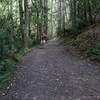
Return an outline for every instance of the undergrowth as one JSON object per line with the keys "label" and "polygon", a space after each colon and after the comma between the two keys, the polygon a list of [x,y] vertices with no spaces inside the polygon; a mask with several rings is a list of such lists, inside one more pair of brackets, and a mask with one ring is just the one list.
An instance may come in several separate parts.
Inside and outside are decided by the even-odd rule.
{"label": "undergrowth", "polygon": [[17,64],[15,60],[14,62],[14,60],[10,58],[8,58],[4,59],[4,60],[0,62],[0,88],[6,87],[5,86],[8,81],[10,81],[10,76],[12,72],[16,69],[16,64]]}
{"label": "undergrowth", "polygon": [[82,34],[78,35],[76,39],[73,39],[70,43],[71,46],[75,46],[76,48],[77,53],[79,53],[88,57],[92,60],[95,60],[100,61],[100,40],[98,40],[93,36],[95,33],[92,35],[93,34],[89,35],[91,34],[89,33],[85,34]]}
{"label": "undergrowth", "polygon": [[[2,60],[0,63],[0,88],[5,88],[6,84],[11,80],[11,74],[16,70],[17,66],[17,63],[19,62],[15,61],[12,57],[7,57],[3,59]],[[27,53],[25,50],[21,50],[21,51],[15,54],[17,60],[19,61],[22,57],[23,56]],[[29,52],[35,49],[38,45],[38,44],[37,42],[34,46],[29,49]]]}

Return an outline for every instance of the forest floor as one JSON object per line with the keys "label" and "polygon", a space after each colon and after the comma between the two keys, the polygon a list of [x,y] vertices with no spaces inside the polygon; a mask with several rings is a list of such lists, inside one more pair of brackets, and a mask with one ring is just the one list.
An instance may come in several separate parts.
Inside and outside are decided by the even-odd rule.
{"label": "forest floor", "polygon": [[29,53],[24,56],[19,63],[18,66],[16,78],[14,78],[15,82],[11,84],[11,88],[9,90],[7,95],[4,95],[0,96],[0,100],[100,100],[100,74],[98,70],[96,69],[96,65],[93,65],[85,60],[86,59],[81,59],[80,57],[75,54],[69,53],[71,52],[65,50],[63,45],[61,45],[58,41],[54,40],[52,40],[47,43],[44,48],[40,48],[40,47]]}

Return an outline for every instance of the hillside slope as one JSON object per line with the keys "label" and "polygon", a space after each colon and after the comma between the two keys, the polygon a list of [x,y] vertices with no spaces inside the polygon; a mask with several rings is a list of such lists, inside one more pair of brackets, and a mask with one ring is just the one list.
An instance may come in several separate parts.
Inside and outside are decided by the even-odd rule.
{"label": "hillside slope", "polygon": [[[89,58],[91,60],[96,62],[100,64],[100,24],[94,24],[96,25],[92,25],[85,28],[83,32],[73,38],[73,37],[69,38],[71,39],[67,38],[67,42],[68,40],[67,44],[68,43],[66,47],[67,49],[65,50],[70,51],[75,51],[77,53],[83,56],[84,57]],[[71,46],[68,46],[69,45]],[[74,50],[73,49],[74,47]],[[68,50],[69,49],[71,50]]]}

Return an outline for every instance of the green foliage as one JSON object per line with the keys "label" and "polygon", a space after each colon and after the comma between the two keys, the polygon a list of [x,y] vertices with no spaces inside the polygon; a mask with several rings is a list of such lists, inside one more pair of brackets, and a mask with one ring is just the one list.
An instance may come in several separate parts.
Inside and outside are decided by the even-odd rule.
{"label": "green foliage", "polygon": [[56,30],[58,31],[56,31],[57,35],[63,37],[63,36],[67,36],[67,37],[72,35],[73,34],[72,29],[72,22],[70,22],[66,24],[64,28],[63,30],[63,28],[61,29],[57,28]]}
{"label": "green foliage", "polygon": [[32,47],[40,43],[40,41],[37,41],[36,37],[32,36],[30,39],[29,47],[31,48]]}
{"label": "green foliage", "polygon": [[86,50],[86,46],[81,44],[78,46],[77,47],[77,52],[80,53],[84,52]]}
{"label": "green foliage", "polygon": [[6,84],[6,83],[10,81],[10,76],[9,78],[10,74],[9,71],[8,73],[6,73],[2,75],[0,75],[0,88],[4,87]]}
{"label": "green foliage", "polygon": [[100,60],[100,42],[95,42],[93,45],[93,47],[89,48],[85,53],[93,60]]}
{"label": "green foliage", "polygon": [[[13,3],[14,6],[12,7],[11,6],[10,0],[0,0],[0,84],[1,82],[0,86],[2,86],[10,79],[6,78],[9,77],[11,73],[15,70],[16,67],[16,63],[15,59],[19,59],[18,60],[26,53],[27,53],[24,49],[24,34],[23,25],[22,26],[20,25],[19,4],[18,0],[14,0]],[[36,33],[37,27],[38,24],[38,30],[40,29],[40,25],[43,24],[48,21],[48,19],[45,14],[49,9],[48,7],[44,6],[44,4],[45,3],[41,4],[41,8],[40,5],[40,1],[38,0],[32,0],[30,4],[29,2],[29,20],[30,27],[29,38],[29,51],[33,49],[34,46],[35,48],[40,41],[37,41],[37,37],[36,39],[37,34],[35,33],[34,35],[34,28]],[[14,47],[14,58],[12,55],[12,43]],[[20,12],[23,13],[23,17],[25,17],[24,14],[25,13],[24,9]],[[24,25],[25,21],[23,19],[22,22]],[[11,7],[12,9],[13,7],[13,12],[11,12]],[[13,35],[13,40],[15,41],[12,41],[12,37]],[[39,37],[40,37],[40,32],[39,35],[38,33]],[[46,1],[41,1],[44,2],[45,2]],[[41,13],[42,10],[42,15]],[[20,30],[22,29],[23,31]]]}
{"label": "green foliage", "polygon": [[[21,39],[19,38],[20,34],[19,37],[16,30],[15,32],[15,27],[17,31],[17,29],[14,20],[12,24],[11,22],[11,18],[10,17],[12,16],[8,15],[10,16],[4,16],[0,15],[0,23],[1,21],[0,26],[0,87],[3,87],[6,83],[7,82],[9,81],[10,73],[11,73],[15,70],[16,66],[16,63],[11,56],[12,55],[11,50],[11,30],[13,30],[14,38],[15,39],[14,43],[15,49],[15,53],[19,48],[18,49],[20,43],[21,44],[23,43],[19,42],[17,42]],[[22,45],[21,46],[22,49]]]}
{"label": "green foliage", "polygon": [[68,21],[70,22],[66,23],[65,28],[65,36],[67,36],[68,37],[73,35],[72,28],[72,21]]}
{"label": "green foliage", "polygon": [[60,44],[64,44],[67,43],[68,37],[62,37],[64,38],[59,38],[60,42],[61,40]]}
{"label": "green foliage", "polygon": [[92,40],[94,39],[91,40],[91,37],[94,37],[92,35],[94,34],[89,35],[91,34],[89,33],[85,34],[82,34],[78,35],[76,39],[72,40],[70,43],[71,46],[75,46],[77,51],[77,53],[85,54],[87,56],[92,60],[96,60],[100,61],[100,41],[95,40],[97,39]]}
{"label": "green foliage", "polygon": [[56,31],[57,35],[59,36],[63,36],[63,31],[61,29],[57,28]]}
{"label": "green foliage", "polygon": [[[9,55],[10,57],[11,53],[11,31],[12,29],[14,33],[15,31],[14,32],[15,27],[15,23],[13,22],[12,24],[10,18],[11,16],[6,17],[6,16],[0,19],[1,20],[3,20],[1,22],[3,23],[0,23],[1,27],[0,34],[0,59],[7,57]],[[14,34],[14,35],[15,41],[17,37],[16,38],[16,34]],[[14,42],[16,43],[16,41]]]}
{"label": "green foliage", "polygon": [[84,19],[77,18],[76,21],[76,28],[79,29],[83,29],[85,27],[85,23]]}
{"label": "green foliage", "polygon": [[10,81],[10,77],[5,77],[0,84],[1,89],[2,88],[5,87],[6,84]]}
{"label": "green foliage", "polygon": [[77,39],[82,41],[83,39],[83,41],[87,39],[88,38],[88,34],[81,34],[77,36]]}
{"label": "green foliage", "polygon": [[[74,35],[75,34],[72,29],[72,21],[68,21],[70,22],[66,23],[64,31],[65,31],[65,35],[68,37]],[[76,21],[76,28],[79,30],[83,29],[85,27],[85,23],[84,19],[77,18]],[[63,33],[63,29],[61,30],[57,29],[58,31],[57,30],[58,35],[61,35],[62,36],[64,32]]]}
{"label": "green foliage", "polygon": [[92,12],[94,14],[96,14],[98,10],[99,12],[100,10],[100,1],[98,0],[93,1],[95,0],[91,0]]}
{"label": "green foliage", "polygon": [[8,58],[4,59],[4,60],[0,62],[0,74],[4,74],[6,72],[12,71],[11,72],[15,69],[16,62],[13,60],[9,58]]}
{"label": "green foliage", "polygon": [[71,46],[75,46],[79,44],[81,42],[78,40],[72,40],[70,43]]}
{"label": "green foliage", "polygon": [[16,62],[10,58],[7,58],[3,60],[0,62],[0,87],[4,87],[6,83],[10,80],[10,74],[15,70],[16,66]]}
{"label": "green foliage", "polygon": [[66,31],[70,31],[72,28],[72,22],[70,20],[69,24],[68,22],[66,26],[65,24],[65,29]]}

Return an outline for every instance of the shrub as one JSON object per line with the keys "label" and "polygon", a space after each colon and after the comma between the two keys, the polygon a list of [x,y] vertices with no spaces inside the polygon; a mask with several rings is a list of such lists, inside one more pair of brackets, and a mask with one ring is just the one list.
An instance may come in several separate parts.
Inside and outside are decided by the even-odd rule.
{"label": "shrub", "polygon": [[92,48],[88,49],[85,53],[93,60],[100,60],[100,42],[95,42]]}
{"label": "shrub", "polygon": [[71,46],[76,46],[81,42],[78,40],[72,40],[70,43]]}
{"label": "shrub", "polygon": [[76,22],[76,28],[79,29],[83,29],[85,27],[85,23],[84,19],[77,18],[76,20],[77,24]]}
{"label": "shrub", "polygon": [[81,52],[85,51],[86,49],[85,45],[79,44],[81,45],[77,46],[77,50]]}
{"label": "shrub", "polygon": [[4,59],[2,62],[1,60],[0,67],[0,74],[3,74],[8,71],[8,72],[12,72],[15,68],[15,66],[16,62],[13,60],[9,58]]}

